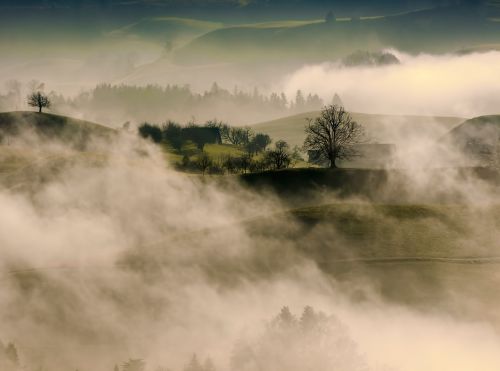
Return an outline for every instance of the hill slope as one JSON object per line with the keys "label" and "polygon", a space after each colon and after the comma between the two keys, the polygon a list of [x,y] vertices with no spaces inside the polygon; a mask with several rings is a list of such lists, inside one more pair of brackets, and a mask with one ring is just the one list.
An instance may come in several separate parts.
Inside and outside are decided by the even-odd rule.
{"label": "hill slope", "polygon": [[489,166],[493,166],[497,167],[500,162],[500,155],[498,150],[500,142],[500,115],[490,115],[477,117],[466,121],[452,130],[441,138],[440,143],[450,146],[450,145],[457,149],[474,165]]}
{"label": "hill slope", "polygon": [[25,111],[9,112],[0,113],[0,132],[3,136],[16,135],[26,130],[31,130],[40,136],[46,139],[52,139],[72,142],[76,143],[87,138],[91,135],[105,136],[114,132],[114,130],[105,126],[86,121],[58,115],[45,113],[40,113]]}
{"label": "hill slope", "polygon": [[168,44],[184,42],[213,30],[223,27],[222,23],[211,22],[185,18],[171,17],[152,17],[150,18],[145,18],[137,22],[121,28],[112,32],[111,35],[116,36],[137,36],[149,40],[154,40],[160,42],[165,45],[174,46]]}
{"label": "hill slope", "polygon": [[0,113],[0,185],[10,188],[30,189],[39,183],[51,179],[67,166],[77,163],[92,164],[101,164],[105,159],[105,155],[91,145],[90,138],[110,139],[115,131],[104,126],[89,122],[62,116],[42,113],[26,112]]}
{"label": "hill slope", "polygon": [[436,53],[451,52],[479,45],[500,43],[500,24],[477,9],[466,6],[439,7],[390,16],[359,18],[344,18],[331,22],[312,23],[293,27],[230,27],[211,32],[196,39],[177,53],[177,60],[184,63],[199,64],[221,62],[281,62],[285,57],[287,61],[322,61],[345,56],[357,50],[378,50],[389,47],[408,52],[425,52]]}
{"label": "hill slope", "polygon": [[[404,116],[355,113],[351,113],[354,119],[359,123],[363,125],[369,137],[375,142],[399,144],[410,137],[436,139],[443,135],[456,126],[463,122],[465,119],[457,117]],[[283,139],[293,146],[296,145],[301,146],[305,138],[305,134],[304,130],[308,118],[313,118],[319,115],[319,111],[303,113],[275,120],[255,124],[251,126],[257,131],[262,132],[270,135],[274,140]]]}

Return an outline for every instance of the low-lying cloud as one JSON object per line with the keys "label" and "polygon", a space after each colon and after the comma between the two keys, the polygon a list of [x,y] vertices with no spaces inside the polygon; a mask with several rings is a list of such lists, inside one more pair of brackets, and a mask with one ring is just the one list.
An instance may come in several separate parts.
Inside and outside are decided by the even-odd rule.
{"label": "low-lying cloud", "polygon": [[[125,135],[115,142],[91,148],[106,155],[106,161],[98,166],[87,162],[87,153],[56,147],[58,155],[75,157],[72,163],[27,191],[0,188],[0,259],[1,263],[0,332],[3,341],[13,341],[19,346],[21,366],[30,371],[39,369],[55,371],[71,369],[105,371],[130,358],[145,358],[149,371],[160,365],[179,371],[196,352],[200,358],[211,357],[217,369],[237,371],[276,370],[304,371],[313,363],[320,369],[421,371],[450,369],[466,371],[476,364],[482,371],[500,368],[499,339],[493,323],[468,322],[438,311],[428,314],[383,300],[361,271],[343,284],[323,271],[318,263],[305,253],[319,245],[328,251],[345,242],[331,225],[315,226],[305,237],[285,238],[289,231],[293,236],[296,220],[279,212],[284,207],[274,197],[257,194],[232,183],[225,185],[176,172],[167,166],[160,150],[149,143]],[[309,305],[324,312],[313,326],[301,318],[302,309]],[[295,315],[294,319],[282,313],[277,326],[272,320],[286,304]],[[248,227],[257,219],[265,217],[265,227]],[[381,216],[374,210],[370,220]],[[247,363],[245,357],[255,358]]]}
{"label": "low-lying cloud", "polygon": [[336,63],[327,63],[304,66],[284,79],[283,88],[289,96],[293,96],[298,89],[317,93],[328,102],[336,92],[340,95],[349,110],[357,112],[432,115],[452,115],[467,117],[498,113],[500,100],[500,76],[498,67],[500,63],[500,52],[495,51],[460,55],[443,55],[439,56],[423,54],[412,56],[392,51],[400,60],[402,64],[377,67],[344,67]]}

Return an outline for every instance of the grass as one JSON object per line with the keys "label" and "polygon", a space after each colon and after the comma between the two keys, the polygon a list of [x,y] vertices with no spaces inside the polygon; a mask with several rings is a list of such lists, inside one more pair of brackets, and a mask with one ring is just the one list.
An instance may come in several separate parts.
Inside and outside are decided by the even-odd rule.
{"label": "grass", "polygon": [[[181,164],[184,156],[187,155],[192,160],[196,159],[200,153],[200,152],[196,145],[191,142],[187,142],[182,147],[180,151],[175,150],[172,146],[167,143],[161,143],[162,149],[168,162],[172,164]],[[229,144],[205,144],[203,151],[214,161],[219,161],[227,156],[237,157],[243,155],[244,153],[243,149],[237,146]]]}
{"label": "grass", "polygon": [[[372,114],[352,113],[354,120],[363,125],[369,137],[378,142],[385,143],[393,143],[399,133],[417,132],[422,129],[422,125],[435,130],[437,136],[441,135],[463,122],[465,118],[453,117],[406,116],[398,115],[384,115]],[[313,111],[299,114],[274,120],[253,124],[252,126],[256,131],[265,133],[269,135],[275,140],[281,139],[286,141],[292,146],[296,145],[301,146],[305,138],[305,127],[309,118],[313,119],[319,115],[319,111]]]}
{"label": "grass", "polygon": [[[358,198],[378,202],[405,203],[418,196],[424,202],[434,202],[439,199],[443,202],[460,202],[464,199],[458,194],[437,193],[421,191],[409,193],[413,181],[404,170],[339,168],[335,169],[317,168],[294,168],[283,170],[244,174],[240,176],[241,182],[250,188],[261,192],[267,190],[279,195],[284,202],[290,205],[299,205],[310,204],[334,197],[338,199]],[[468,168],[444,169],[429,169],[427,175],[431,179],[436,182],[448,180],[452,177],[456,179],[475,178],[494,185],[500,184],[500,175],[498,171],[490,168],[472,167]]]}
{"label": "grass", "polygon": [[243,149],[237,146],[229,144],[208,144],[204,146],[204,151],[214,160],[222,158],[226,156],[230,156],[237,157],[243,155],[244,153]]}
{"label": "grass", "polygon": [[105,137],[114,134],[115,130],[99,124],[54,114],[23,111],[18,112],[8,112],[0,113],[0,131],[4,134],[16,134],[22,130],[34,130],[40,135],[46,138],[74,142],[84,140],[90,135],[101,137]]}
{"label": "grass", "polygon": [[315,20],[302,23],[291,21],[265,23],[226,27],[209,32],[196,38],[177,51],[175,60],[188,64],[201,65],[216,63],[283,63],[283,59],[289,62],[315,63],[342,58],[358,50],[380,50],[391,48],[410,53],[452,53],[465,47],[474,47],[478,45],[499,43],[498,23],[483,17],[472,17],[467,7],[458,6],[454,7],[435,7],[398,14],[376,17],[362,17],[358,20],[343,18],[331,23]]}
{"label": "grass", "polygon": [[186,41],[192,38],[223,27],[223,23],[211,22],[194,19],[174,17],[153,17],[143,19],[137,22],[111,32],[111,35],[133,35],[162,42],[162,43],[178,41]]}
{"label": "grass", "polygon": [[[94,123],[53,114],[29,112],[9,112],[0,114],[0,135],[3,141],[0,145],[0,183],[8,188],[32,187],[45,180],[55,176],[61,170],[76,163],[95,164],[101,164],[106,161],[106,156],[100,152],[87,150],[87,146],[91,137],[107,140],[117,132],[113,129]],[[29,139],[22,145],[10,144],[11,139],[24,132],[33,133],[42,141]],[[74,151],[64,151],[58,147],[52,148],[49,144],[45,149],[44,141],[55,143],[59,142],[65,146],[73,147]]]}
{"label": "grass", "polygon": [[[341,241],[351,247],[349,251],[335,250],[335,243],[327,250],[322,250],[321,259],[328,261],[340,258],[354,257],[358,258],[433,257],[462,257],[471,256],[472,249],[463,242],[467,232],[468,209],[461,205],[404,205],[356,203],[356,204],[344,203],[331,204],[297,209],[289,213],[309,228],[316,228],[320,225],[324,228],[335,231]],[[500,215],[496,209],[496,225],[500,226]],[[493,241],[489,240],[489,249]]]}

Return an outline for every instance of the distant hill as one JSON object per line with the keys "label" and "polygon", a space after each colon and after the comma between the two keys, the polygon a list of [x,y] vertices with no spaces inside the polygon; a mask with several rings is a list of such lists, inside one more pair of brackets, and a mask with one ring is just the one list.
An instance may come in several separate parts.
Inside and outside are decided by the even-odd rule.
{"label": "distant hill", "polygon": [[475,8],[467,6],[451,6],[434,8],[387,16],[338,18],[332,22],[314,22],[292,26],[268,25],[251,25],[228,27],[210,32],[194,40],[176,53],[176,60],[180,63],[197,64],[239,62],[278,62],[286,58],[287,62],[300,61],[321,61],[342,58],[358,50],[376,51],[391,47],[410,53],[423,52],[437,53],[452,52],[477,46],[500,43],[500,22],[490,16],[486,8]]}
{"label": "distant hill", "polygon": [[452,130],[441,138],[440,143],[453,146],[460,151],[475,165],[498,166],[500,163],[500,154],[499,150],[500,140],[500,115],[491,115],[487,116],[482,116],[471,119],[464,122]]}
{"label": "distant hill", "polygon": [[163,43],[167,49],[176,46],[173,44],[185,42],[193,38],[214,30],[223,27],[222,23],[211,22],[185,18],[169,17],[152,17],[150,18],[145,18],[127,26],[121,28],[110,33],[113,36],[137,36],[149,40],[153,40]]}
{"label": "distant hill", "polygon": [[[394,156],[398,148],[404,148],[412,141],[435,141],[465,120],[463,118],[449,117],[409,116],[351,113],[353,119],[364,127],[368,143],[358,146],[359,155],[349,160],[338,161],[339,166],[353,168],[368,168],[372,169],[390,167],[394,165]],[[319,111],[305,113],[252,125],[253,129],[258,132],[269,134],[273,140],[284,140],[292,146],[302,146],[305,138],[305,128],[308,119],[313,119],[319,115]]]}
{"label": "distant hill", "polygon": [[[437,139],[448,132],[454,127],[461,123],[466,119],[457,117],[406,116],[400,115],[387,115],[356,113],[351,113],[354,119],[359,123],[363,125],[369,137],[373,142],[398,144],[411,136],[427,137],[433,139]],[[268,134],[275,140],[282,139],[286,141],[291,145],[302,145],[305,138],[305,134],[304,130],[308,118],[313,118],[319,116],[319,111],[314,112],[309,112],[251,125],[255,130]]]}
{"label": "distant hill", "polygon": [[83,148],[88,140],[92,135],[103,137],[108,136],[115,132],[113,129],[94,123],[63,116],[45,113],[40,113],[23,111],[11,112],[0,113],[0,134],[3,139],[15,136],[24,132],[30,132],[35,134],[44,139],[59,141]]}

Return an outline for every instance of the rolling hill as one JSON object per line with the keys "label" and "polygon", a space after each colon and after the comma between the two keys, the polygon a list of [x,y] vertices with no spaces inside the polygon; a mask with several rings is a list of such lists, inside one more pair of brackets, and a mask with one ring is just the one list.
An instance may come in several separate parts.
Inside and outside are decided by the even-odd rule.
{"label": "rolling hill", "polygon": [[44,113],[40,113],[25,111],[11,112],[0,113],[0,132],[4,137],[16,135],[24,131],[32,131],[44,139],[51,139],[76,144],[86,140],[91,135],[96,135],[102,137],[112,134],[115,130],[99,124],[59,115]]}
{"label": "rolling hill", "polygon": [[193,19],[173,17],[152,17],[150,18],[145,18],[139,21],[116,30],[110,33],[111,36],[133,36],[140,37],[147,40],[153,40],[161,43],[170,49],[175,44],[185,42],[193,38],[217,29],[223,27],[222,23],[211,22]]}
{"label": "rolling hill", "polygon": [[[369,138],[374,142],[399,144],[405,142],[409,137],[416,138],[436,139],[440,137],[456,126],[463,122],[465,119],[457,117],[404,116],[356,113],[352,113],[353,118],[359,123],[363,125]],[[315,118],[320,112],[309,112],[274,120],[251,125],[254,130],[268,134],[275,140],[283,139],[293,146],[297,145],[301,146],[305,138],[305,134],[304,129],[308,118]]]}
{"label": "rolling hill", "polygon": [[498,150],[500,143],[500,115],[490,115],[477,117],[466,121],[461,124],[442,137],[439,142],[457,149],[474,165],[487,166],[493,166],[497,167],[500,163],[500,154]]}
{"label": "rolling hill", "polygon": [[84,164],[101,164],[106,160],[106,156],[99,150],[89,145],[91,138],[99,138],[106,141],[114,135],[114,130],[101,125],[81,120],[51,114],[30,112],[9,112],[0,114],[0,185],[12,189],[31,189],[40,183],[53,178],[63,169],[77,163]]}
{"label": "rolling hill", "polygon": [[180,63],[193,64],[251,62],[257,63],[270,62],[281,62],[285,57],[288,62],[298,61],[307,62],[321,61],[341,58],[358,50],[379,50],[390,47],[412,53],[420,52],[439,53],[452,52],[480,45],[500,43],[500,23],[490,16],[489,8],[478,9],[467,6],[449,6],[432,8],[394,15],[375,17],[366,17],[340,18],[332,22],[313,22],[305,24],[298,24],[292,27],[276,25],[242,26],[228,27],[210,32],[195,39],[176,53],[176,60]]}

